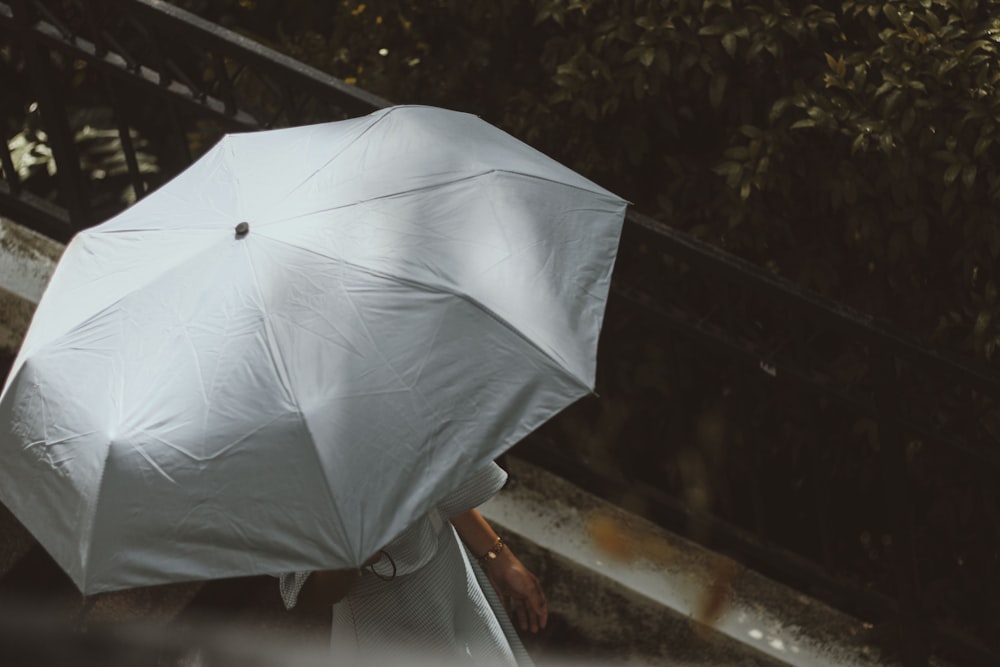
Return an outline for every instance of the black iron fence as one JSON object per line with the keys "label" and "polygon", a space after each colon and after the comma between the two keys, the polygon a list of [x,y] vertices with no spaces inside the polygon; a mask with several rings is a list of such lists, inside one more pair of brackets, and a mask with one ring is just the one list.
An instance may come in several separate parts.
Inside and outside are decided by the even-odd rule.
{"label": "black iron fence", "polygon": [[[87,107],[100,105],[110,112],[106,121],[116,133],[133,196],[140,197],[157,182],[142,171],[135,141],[137,131],[160,142],[156,153],[167,161],[156,171],[172,175],[192,160],[190,131],[198,131],[203,146],[227,131],[248,130],[343,118],[388,106],[388,102],[166,3],[153,0],[138,2],[45,2],[15,0],[0,3],[0,22],[9,56],[8,77],[21,76],[20,89],[34,100],[54,164],[58,188],[54,202],[25,187],[6,143],[0,150],[4,175],[0,188],[3,207],[54,238],[65,241],[78,229],[96,223],[115,209],[101,202],[102,174],[84,173],[79,149],[80,135],[88,125],[81,115]],[[8,97],[7,103],[22,104],[26,99]],[[6,127],[7,137],[20,128]],[[3,110],[8,124],[11,109]]]}
{"label": "black iron fence", "polygon": [[[969,664],[1000,665],[996,634],[1000,626],[1000,512],[992,480],[1000,467],[1000,375],[987,365],[954,356],[631,210],[628,217],[602,344],[601,397],[543,428],[518,452],[605,495],[618,499],[713,547],[730,552],[772,576],[873,621],[873,634],[908,665],[924,665],[933,651]],[[3,0],[0,4],[0,39],[5,143],[0,144],[0,211],[60,241],[116,212],[181,170],[224,132],[345,118],[389,105],[381,99],[158,0],[121,0],[114,2]]]}

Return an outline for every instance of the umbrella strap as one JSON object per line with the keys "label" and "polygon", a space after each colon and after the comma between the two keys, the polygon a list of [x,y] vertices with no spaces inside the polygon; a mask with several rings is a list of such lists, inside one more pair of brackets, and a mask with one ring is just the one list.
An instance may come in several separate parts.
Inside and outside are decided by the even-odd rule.
{"label": "umbrella strap", "polygon": [[[379,550],[380,557],[379,561],[368,566],[369,571],[383,581],[391,581],[396,577],[397,571],[397,567],[395,561],[387,551],[383,549]],[[375,565],[382,561],[381,556],[383,556],[388,559],[392,567],[392,571],[391,575],[384,575],[375,570]]]}

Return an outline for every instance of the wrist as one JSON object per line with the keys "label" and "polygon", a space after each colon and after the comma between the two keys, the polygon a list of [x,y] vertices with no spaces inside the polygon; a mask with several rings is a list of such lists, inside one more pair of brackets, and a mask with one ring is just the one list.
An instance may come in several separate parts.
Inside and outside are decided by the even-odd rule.
{"label": "wrist", "polygon": [[497,537],[490,549],[476,557],[481,567],[485,568],[493,562],[498,559],[499,556],[506,551],[506,545],[501,537]]}

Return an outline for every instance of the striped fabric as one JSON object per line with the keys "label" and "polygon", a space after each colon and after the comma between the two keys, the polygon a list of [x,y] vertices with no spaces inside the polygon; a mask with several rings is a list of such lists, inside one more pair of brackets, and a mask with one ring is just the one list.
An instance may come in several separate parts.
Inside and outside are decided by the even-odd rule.
{"label": "striped fabric", "polygon": [[[346,597],[333,608],[332,648],[339,657],[355,655],[361,663],[365,657],[384,656],[387,649],[411,652],[430,661],[435,657],[443,658],[447,664],[498,665],[533,665],[488,579],[467,552],[447,519],[480,505],[501,489],[508,476],[498,465],[491,464],[463,484],[439,504],[436,510],[407,529],[385,548],[396,564],[397,576],[388,582],[366,571],[354,584]],[[280,578],[281,594],[287,608],[294,606],[308,573],[292,573]],[[393,568],[384,557],[374,568],[388,577]]]}

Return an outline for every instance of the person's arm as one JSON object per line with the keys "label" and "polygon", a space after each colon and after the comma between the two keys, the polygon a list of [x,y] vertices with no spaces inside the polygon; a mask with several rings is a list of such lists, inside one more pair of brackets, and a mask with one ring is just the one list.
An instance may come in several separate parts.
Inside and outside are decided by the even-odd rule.
{"label": "person's arm", "polygon": [[505,544],[497,549],[499,537],[482,515],[474,509],[452,517],[451,522],[459,536],[477,559],[491,552],[495,557],[479,560],[484,570],[497,592],[505,609],[521,630],[535,633],[547,624],[547,600],[537,578],[520,561]]}
{"label": "person's arm", "polygon": [[[327,609],[344,598],[360,574],[360,570],[354,569],[312,571],[298,593],[296,605],[309,610],[322,610]],[[367,567],[378,562],[382,555],[381,551],[368,559],[361,567]]]}
{"label": "person's arm", "polygon": [[359,571],[355,569],[347,570],[327,570],[311,572],[299,592],[296,606],[311,611],[315,611],[328,609],[345,597],[350,588],[359,575]]}

